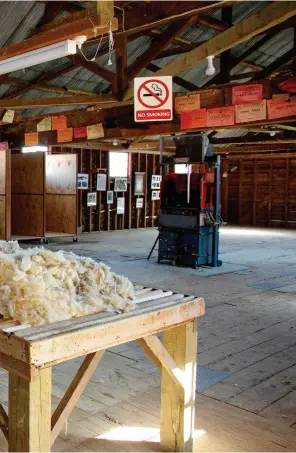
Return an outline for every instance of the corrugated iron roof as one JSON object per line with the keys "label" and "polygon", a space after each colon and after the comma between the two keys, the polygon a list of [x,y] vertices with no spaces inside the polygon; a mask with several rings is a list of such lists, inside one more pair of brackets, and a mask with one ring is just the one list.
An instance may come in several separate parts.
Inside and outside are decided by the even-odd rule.
{"label": "corrugated iron roof", "polygon": [[[37,1],[1,1],[0,6],[0,46],[5,47],[11,44],[22,41],[29,36],[36,27],[45,12],[45,3]],[[288,29],[280,32],[248,57],[249,62],[266,67],[293,47],[293,29]],[[52,86],[77,88],[99,93],[105,90],[109,85],[107,81],[83,68],[74,68],[72,71],[47,83]],[[41,81],[51,73],[58,72],[72,64],[66,57],[61,59],[39,65],[12,73],[11,77],[17,78],[31,82]],[[209,40],[219,32],[196,23],[191,23],[179,36],[190,42],[195,43]],[[232,14],[234,23],[238,23],[247,16],[264,8],[267,2],[263,1],[241,1],[233,4]],[[144,53],[148,50],[152,42],[152,37],[144,35],[128,43],[128,65],[132,64]],[[204,62],[179,76],[201,88],[213,78],[205,74],[206,63]],[[236,46],[230,51],[233,56],[238,57],[255,44],[263,36],[261,35]],[[111,71],[115,72],[114,59],[114,52],[111,56],[112,66],[108,66],[108,53],[96,59],[97,64]],[[24,115],[45,114],[59,109],[55,107],[51,108],[40,108],[18,111]],[[21,97],[53,97],[54,93],[37,90],[31,90]],[[10,94],[17,92],[20,88],[2,84],[0,88],[0,97],[4,97]],[[154,63],[161,68],[180,57],[179,55],[155,60]],[[98,44],[83,48],[85,54],[88,59],[92,58],[98,48]],[[217,9],[207,14],[211,17],[221,20],[221,10]],[[253,70],[238,66],[231,73],[247,73]],[[183,88],[174,83],[174,91],[183,92]],[[215,58],[216,73],[219,73],[219,58]],[[149,70],[144,70],[140,75],[144,76],[152,74]],[[72,2],[85,7],[87,2]],[[167,29],[169,25],[160,27],[161,31]],[[63,17],[69,13],[63,12],[58,17]],[[101,47],[105,48],[106,44]]]}

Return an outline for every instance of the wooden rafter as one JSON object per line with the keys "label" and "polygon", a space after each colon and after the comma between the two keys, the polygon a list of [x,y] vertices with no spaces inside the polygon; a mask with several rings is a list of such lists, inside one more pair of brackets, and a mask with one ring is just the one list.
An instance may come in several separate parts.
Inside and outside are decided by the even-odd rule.
{"label": "wooden rafter", "polygon": [[[18,99],[4,100],[0,99],[0,107],[9,108],[23,108],[25,109],[39,107],[61,106],[78,105],[82,105],[103,104],[105,107],[105,104],[118,104],[117,100],[114,96],[107,94],[102,95],[75,95],[62,97],[44,98],[36,98],[28,99],[24,98]],[[128,105],[128,103],[126,102],[123,104]]]}
{"label": "wooden rafter", "polygon": [[[288,19],[296,14],[296,6],[295,2],[287,1],[285,2],[274,2],[269,4],[258,13],[253,14],[220,34],[214,37],[202,45],[176,60],[175,60],[163,68],[156,72],[157,76],[169,75],[176,76],[181,72],[185,72],[189,70],[206,59],[207,55],[218,55],[236,45],[243,42]],[[133,97],[133,91],[131,87],[126,94],[125,99],[129,99]]]}
{"label": "wooden rafter", "polygon": [[128,69],[128,79],[131,80],[135,77],[153,60],[157,57],[160,52],[170,45],[174,38],[184,30],[191,21],[191,19],[183,19],[185,20],[178,21],[172,24],[165,33],[151,45],[147,51],[139,57],[137,59]]}
{"label": "wooden rafter", "polygon": [[[12,86],[24,88],[30,90],[37,90],[62,94],[83,94],[94,95],[95,93],[90,92],[86,90],[72,87],[60,87],[43,83],[32,83],[22,79],[13,78],[8,76],[3,83],[3,85],[7,85]],[[12,94],[14,98],[18,92]]]}
{"label": "wooden rafter", "polygon": [[[73,22],[48,31],[16,44],[9,46],[10,47],[0,49],[0,61],[12,57],[24,54],[22,53],[33,51],[49,45],[57,43],[66,39],[72,39],[80,35],[84,35],[89,38],[94,36],[94,34],[102,34],[108,32],[110,26],[102,16],[93,15],[84,19]],[[112,27],[113,31],[117,30],[118,22],[115,17],[112,22]],[[100,31],[95,32],[96,29]]]}
{"label": "wooden rafter", "polygon": [[8,417],[6,412],[1,403],[0,405],[0,428],[2,431],[6,439],[7,441],[8,439]]}
{"label": "wooden rafter", "polygon": [[110,83],[113,83],[114,77],[114,73],[104,68],[99,66],[96,62],[88,61],[81,55],[76,54],[76,55],[69,56],[68,59],[73,62],[76,66],[80,66],[88,70],[89,71],[94,73],[100,77],[106,80]]}
{"label": "wooden rafter", "polygon": [[29,85],[31,86],[25,86],[27,87],[21,89],[16,92],[2,98],[0,99],[10,100],[8,99],[13,99],[18,96],[24,94],[29,91],[33,89],[39,89],[37,88],[39,84],[45,84],[57,78],[67,74],[77,67],[74,64],[63,69],[62,70],[49,75],[41,79],[36,80]]}
{"label": "wooden rafter", "polygon": [[[172,78],[174,82],[175,83],[182,87],[186,90],[190,91],[199,90],[200,88],[192,83],[178,76],[176,76]],[[159,67],[153,63],[151,63],[147,65],[147,69],[154,73],[158,72],[160,69],[160,67]]]}
{"label": "wooden rafter", "polygon": [[263,79],[268,77],[278,70],[284,65],[288,63],[296,57],[296,48],[294,48],[289,51],[284,54],[284,55],[277,59],[272,63],[261,71],[253,78],[255,79]]}

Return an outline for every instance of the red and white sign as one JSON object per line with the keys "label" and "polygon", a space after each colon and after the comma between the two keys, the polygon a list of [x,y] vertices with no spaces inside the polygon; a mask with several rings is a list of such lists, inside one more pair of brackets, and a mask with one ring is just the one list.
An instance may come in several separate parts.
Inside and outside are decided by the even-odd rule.
{"label": "red and white sign", "polygon": [[134,79],[134,116],[135,122],[162,121],[169,121],[173,119],[173,115],[172,76],[164,76],[162,77],[142,77]]}
{"label": "red and white sign", "polygon": [[263,96],[263,88],[262,84],[251,84],[249,85],[244,85],[232,87],[232,104],[234,105],[247,104],[249,103],[261,101]]}
{"label": "red and white sign", "polygon": [[267,101],[268,111],[268,118],[270,119],[274,119],[292,116],[296,115],[296,103],[294,102],[284,102],[280,103],[271,101],[273,100],[269,100]]}

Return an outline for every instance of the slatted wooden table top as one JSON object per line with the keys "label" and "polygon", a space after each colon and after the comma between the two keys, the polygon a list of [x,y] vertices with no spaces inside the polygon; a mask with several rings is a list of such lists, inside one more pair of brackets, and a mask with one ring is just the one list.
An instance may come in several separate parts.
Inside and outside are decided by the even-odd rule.
{"label": "slatted wooden table top", "polygon": [[187,322],[203,315],[205,310],[205,304],[202,298],[139,286],[135,286],[135,293],[136,297],[134,310],[128,313],[119,314],[109,313],[99,313],[36,327],[17,325],[13,321],[2,319],[0,326],[0,367],[13,372],[25,379],[33,380],[35,370],[46,367],[80,356],[150,335]]}

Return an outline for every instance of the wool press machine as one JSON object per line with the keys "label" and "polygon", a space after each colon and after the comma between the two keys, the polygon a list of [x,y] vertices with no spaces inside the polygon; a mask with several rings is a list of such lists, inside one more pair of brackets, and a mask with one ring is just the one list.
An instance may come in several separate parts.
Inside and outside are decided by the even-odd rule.
{"label": "wool press machine", "polygon": [[223,223],[220,214],[220,155],[213,155],[213,147],[205,133],[193,133],[174,137],[176,148],[176,156],[173,160],[174,164],[187,164],[188,172],[184,174],[168,172],[169,166],[167,162],[162,162],[163,176],[161,186],[161,204],[158,216],[158,236],[147,258],[149,260],[158,241],[158,257],[157,262],[170,261],[175,265],[196,268],[200,266],[210,266],[214,267],[221,266],[222,262],[218,259],[219,249],[219,227]]}

